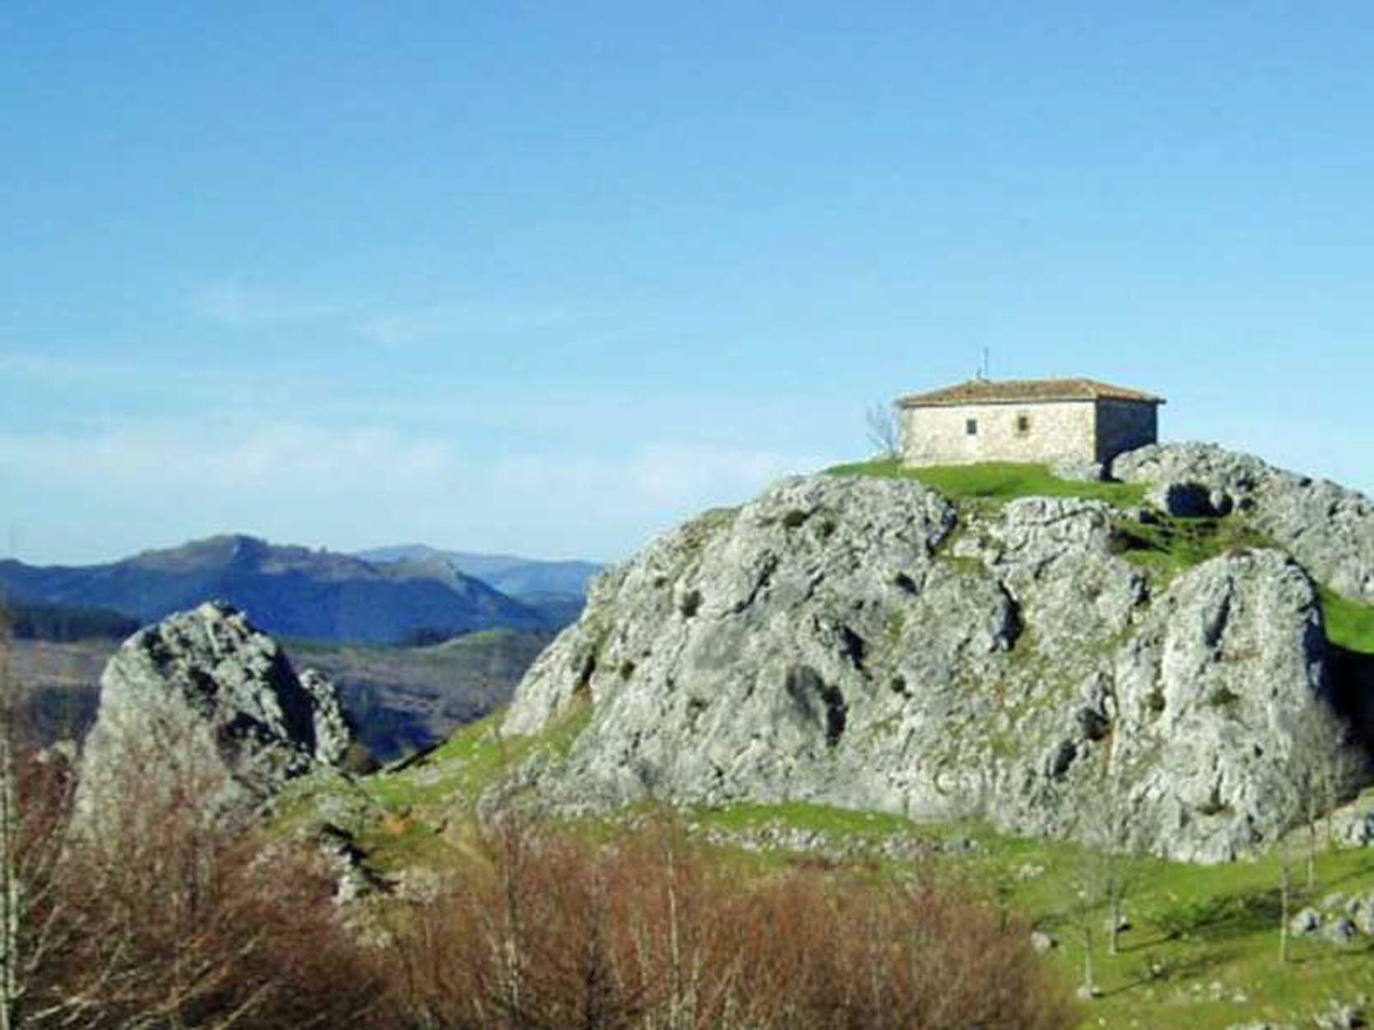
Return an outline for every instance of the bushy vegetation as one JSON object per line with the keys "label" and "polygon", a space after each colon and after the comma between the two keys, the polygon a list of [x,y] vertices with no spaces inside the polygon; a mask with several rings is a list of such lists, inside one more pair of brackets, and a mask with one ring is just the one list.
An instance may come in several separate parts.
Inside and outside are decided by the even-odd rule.
{"label": "bushy vegetation", "polygon": [[1089,482],[1065,480],[1053,475],[1047,465],[997,462],[990,462],[967,465],[908,467],[895,457],[836,466],[825,470],[831,475],[853,475],[914,480],[934,488],[953,501],[965,500],[999,502],[1030,496],[1071,497],[1104,501],[1115,506],[1127,507],[1142,503],[1145,490],[1144,485],[1109,482]]}
{"label": "bushy vegetation", "polygon": [[59,758],[6,752],[13,760],[3,807],[8,817],[0,841],[0,886],[10,901],[0,939],[0,1026],[7,1028],[164,1028],[345,1026],[367,1010],[382,981],[374,963],[340,931],[330,900],[333,885],[319,856],[300,844],[261,849],[261,842],[206,821],[201,797],[175,790],[163,797],[130,789],[127,808],[97,833],[73,819],[72,770]]}
{"label": "bushy vegetation", "polygon": [[1076,1021],[1061,992],[1053,989],[1027,943],[1027,926],[925,868],[896,878],[798,865],[763,875],[742,875],[742,867],[687,841],[674,821],[650,820],[646,826],[599,843],[572,830],[538,827],[512,817],[482,836],[477,864],[466,866],[405,910],[392,911],[396,994],[387,1003],[411,1025],[457,1027],[835,1028],[1069,1027]]}
{"label": "bushy vegetation", "polygon": [[531,821],[509,811],[424,876],[412,871],[401,890],[339,909],[332,900],[332,869],[305,839],[266,842],[255,830],[234,832],[207,821],[198,791],[134,792],[116,820],[71,824],[70,772],[59,762],[26,760],[17,801],[11,882],[25,904],[7,941],[14,973],[1,1026],[175,1029],[346,1026],[366,1030],[466,1028],[930,1028],[977,1026],[1010,1030],[1053,1030],[1074,1025],[1074,1012],[1028,945],[1028,926],[934,867],[915,866],[895,876],[867,867],[845,870],[814,864],[755,867],[688,841],[676,820],[661,817],[613,834]]}

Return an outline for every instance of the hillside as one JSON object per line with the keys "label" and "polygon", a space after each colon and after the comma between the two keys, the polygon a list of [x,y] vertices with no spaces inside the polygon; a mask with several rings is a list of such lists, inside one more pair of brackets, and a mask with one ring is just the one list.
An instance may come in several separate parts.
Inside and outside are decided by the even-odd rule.
{"label": "hillside", "polygon": [[279,635],[324,640],[400,643],[419,638],[440,639],[475,630],[499,627],[536,631],[550,626],[543,615],[439,559],[425,558],[373,563],[352,556],[291,546],[277,546],[245,535],[211,537],[170,549],[149,551],[108,565],[33,567],[13,560],[0,562],[0,595],[12,602],[96,606],[146,623],[216,597],[249,611],[256,623]]}
{"label": "hillside", "polygon": [[1323,604],[1357,627],[1374,599],[1374,510],[1364,497],[1213,448],[1147,448],[1117,460],[1118,485],[1057,482],[1054,498],[958,487],[988,470],[958,470],[941,491],[906,476],[826,475],[784,481],[744,508],[710,512],[658,540],[595,585],[585,614],[531,667],[502,725],[506,735],[536,734],[586,704],[585,726],[560,758],[528,767],[528,784],[552,806],[610,808],[650,796],[682,803],[811,802],[938,820],[981,818],[1006,831],[1093,839],[1105,831],[1087,816],[1104,796],[1130,815],[1123,842],[1177,858],[1214,863],[1264,849],[1298,821],[1318,780],[1329,784],[1326,808],[1369,780],[1371,678],[1357,640],[1331,640]]}
{"label": "hillside", "polygon": [[342,702],[357,728],[359,739],[383,762],[442,742],[463,725],[480,718],[507,703],[522,675],[552,638],[550,632],[491,629],[461,635],[438,644],[419,647],[392,647],[356,644],[331,644],[315,641],[289,641],[286,645],[294,661],[303,667],[315,667],[336,684]]}
{"label": "hillside", "polygon": [[595,563],[577,560],[538,560],[509,555],[497,555],[441,550],[419,544],[409,544],[370,549],[359,553],[359,557],[375,562],[388,562],[438,560],[464,574],[475,577],[541,613],[553,628],[561,628],[575,620],[581,611],[590,581],[604,567]]}

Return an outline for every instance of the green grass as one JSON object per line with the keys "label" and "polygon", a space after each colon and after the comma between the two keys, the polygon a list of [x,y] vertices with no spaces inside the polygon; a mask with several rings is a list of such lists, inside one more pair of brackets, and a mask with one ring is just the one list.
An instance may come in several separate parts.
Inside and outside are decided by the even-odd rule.
{"label": "green grass", "polygon": [[[1121,520],[1113,526],[1112,548],[1124,559],[1156,574],[1164,583],[1186,569],[1226,553],[1255,548],[1283,549],[1234,515],[1221,518],[1181,518],[1157,515],[1154,523]],[[1328,640],[1347,650],[1364,654],[1374,654],[1374,606],[1347,598],[1324,586],[1318,584],[1318,596],[1323,612]]]}
{"label": "green grass", "polygon": [[773,804],[737,803],[720,807],[699,806],[691,810],[691,818],[701,826],[718,828],[730,832],[747,832],[769,828],[783,828],[817,832],[834,837],[882,837],[915,831],[917,825],[903,817],[887,813],[854,810],[803,802],[785,802]]}
{"label": "green grass", "polygon": [[[1333,998],[1351,1000],[1360,992],[1374,995],[1374,939],[1358,936],[1352,945],[1340,947],[1312,938],[1291,939],[1291,962],[1278,962],[1279,863],[1273,854],[1260,859],[1215,866],[1198,866],[1149,858],[1135,859],[1128,868],[1131,881],[1124,908],[1133,928],[1122,934],[1118,956],[1105,953],[1104,906],[1087,918],[1095,931],[1096,980],[1104,996],[1084,1007],[1084,1027],[1221,1029],[1240,1022],[1265,1021],[1311,1025],[1311,1015]],[[801,803],[693,809],[692,821],[701,826],[746,832],[765,827],[816,830],[835,838],[876,838],[897,833],[972,844],[946,853],[945,867],[999,904],[1027,915],[1033,925],[1054,935],[1060,944],[1045,959],[1068,986],[1080,984],[1084,947],[1071,908],[1093,852],[1068,842],[1002,835],[976,823],[920,824],[893,815],[876,815]],[[1374,893],[1374,849],[1341,849],[1319,854],[1315,889],[1305,890],[1303,862],[1296,862],[1292,912],[1333,892]],[[902,862],[885,862],[882,868],[900,872]],[[785,855],[774,855],[772,865],[787,860]]]}
{"label": "green grass", "polygon": [[915,480],[935,489],[950,499],[1001,502],[1027,496],[1071,497],[1103,501],[1118,507],[1136,506],[1143,502],[1145,489],[1144,485],[1107,482],[1083,482],[1060,479],[1052,474],[1048,466],[1040,464],[992,463],[952,466],[906,467],[897,458],[834,466],[826,470],[831,475],[852,475]]}
{"label": "green grass", "polygon": [[1158,574],[1166,581],[1181,571],[1228,552],[1275,547],[1272,541],[1236,516],[1220,518],[1181,518],[1155,513],[1155,522],[1145,523],[1133,520],[1120,520],[1113,526],[1112,549],[1127,561]]}
{"label": "green grass", "polygon": [[1318,587],[1325,620],[1327,637],[1332,642],[1348,650],[1365,654],[1374,654],[1374,606],[1348,599],[1325,587]]}
{"label": "green grass", "polygon": [[580,697],[544,731],[536,735],[506,737],[499,731],[504,709],[459,729],[443,744],[403,768],[381,772],[362,779],[361,786],[374,803],[379,816],[359,834],[361,842],[373,862],[382,869],[400,868],[429,856],[437,847],[463,847],[475,828],[475,806],[485,791],[497,784],[537,751],[563,757],[591,718],[590,700]]}
{"label": "green grass", "polygon": [[[1351,998],[1374,987],[1374,948],[1367,936],[1344,948],[1308,938],[1293,939],[1289,964],[1278,962],[1279,866],[1273,855],[1256,861],[1206,867],[1143,859],[1135,869],[1137,880],[1124,905],[1133,928],[1122,936],[1121,953],[1112,957],[1097,949],[1097,979],[1105,994],[1089,1011],[1112,1027],[1182,1027],[1216,1030],[1247,1020],[1306,1023],[1312,1011],[1332,997]],[[1067,912],[1086,851],[1064,845],[1016,846],[1017,865],[1005,862],[996,843],[981,859],[984,879],[1001,886],[1010,904],[1026,912],[1062,943],[1050,959],[1071,984],[1080,981],[1084,946]],[[1374,855],[1362,849],[1327,852],[1319,858],[1317,887],[1294,898],[1292,912],[1333,892],[1374,891]],[[1043,875],[1018,881],[1014,870],[1027,863],[1044,866]],[[1094,926],[1102,943],[1103,909]]]}

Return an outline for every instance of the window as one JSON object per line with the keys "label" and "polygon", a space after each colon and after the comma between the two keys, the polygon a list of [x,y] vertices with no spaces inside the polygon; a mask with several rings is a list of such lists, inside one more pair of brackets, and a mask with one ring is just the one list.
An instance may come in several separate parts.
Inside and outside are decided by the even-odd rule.
{"label": "window", "polygon": [[973,436],[978,434],[978,423],[977,419],[966,419],[966,435]]}
{"label": "window", "polygon": [[1030,431],[1031,423],[1030,416],[1026,414],[1019,414],[1016,418],[1016,424],[1015,426],[1017,435],[1022,436],[1027,435]]}

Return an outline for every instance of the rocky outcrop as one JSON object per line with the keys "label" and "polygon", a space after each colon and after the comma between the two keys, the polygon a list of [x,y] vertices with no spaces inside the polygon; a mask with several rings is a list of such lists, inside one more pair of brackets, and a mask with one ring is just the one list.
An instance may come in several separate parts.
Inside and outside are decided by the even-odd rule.
{"label": "rocky outcrop", "polygon": [[1374,502],[1360,494],[1324,480],[1316,480],[1270,466],[1254,456],[1233,453],[1211,444],[1186,443],[1148,446],[1118,457],[1112,465],[1112,476],[1125,482],[1148,484],[1148,501],[1171,514],[1190,516],[1241,514],[1255,527],[1296,558],[1318,580],[1343,595],[1374,604]]}
{"label": "rocky outcrop", "polygon": [[916,482],[820,476],[787,480],[738,510],[710,512],[665,536],[594,584],[585,615],[540,657],[521,684],[503,725],[508,734],[533,734],[586,707],[589,720],[561,758],[544,757],[524,771],[530,784],[552,805],[601,808],[648,796],[690,803],[799,800],[904,813],[917,818],[981,817],[1006,830],[1101,839],[1112,813],[1128,812],[1130,841],[1165,855],[1200,861],[1221,861],[1277,838],[1299,815],[1297,754],[1339,752],[1343,737],[1326,712],[1327,651],[1314,584],[1301,566],[1278,550],[1235,551],[1205,562],[1174,578],[1152,577],[1114,552],[1113,527],[1124,514],[1094,500],[1026,498],[1001,506],[956,506]]}
{"label": "rocky outcrop", "polygon": [[85,820],[114,815],[142,794],[164,800],[180,795],[221,819],[232,820],[255,810],[292,778],[338,764],[351,740],[346,719],[328,680],[308,669],[299,678],[274,639],[254,628],[242,613],[223,603],[209,602],[135,633],[111,658],[102,677],[99,713],[81,756],[77,811]]}

